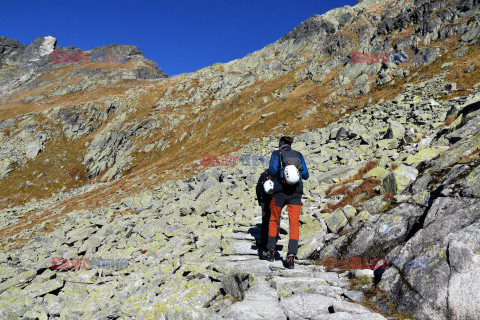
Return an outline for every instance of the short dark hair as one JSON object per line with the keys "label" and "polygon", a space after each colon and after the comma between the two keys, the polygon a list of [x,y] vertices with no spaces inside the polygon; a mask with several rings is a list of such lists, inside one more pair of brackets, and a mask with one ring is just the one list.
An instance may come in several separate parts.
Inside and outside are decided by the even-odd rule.
{"label": "short dark hair", "polygon": [[283,143],[291,146],[293,142],[293,137],[289,136],[282,136],[280,139],[280,143],[282,143],[283,141]]}

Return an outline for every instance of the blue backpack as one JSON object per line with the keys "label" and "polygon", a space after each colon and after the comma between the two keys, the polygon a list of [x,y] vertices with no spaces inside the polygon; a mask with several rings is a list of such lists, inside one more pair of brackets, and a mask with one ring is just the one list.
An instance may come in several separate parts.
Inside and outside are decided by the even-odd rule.
{"label": "blue backpack", "polygon": [[282,182],[285,178],[284,173],[284,168],[289,165],[293,165],[301,172],[303,171],[302,158],[301,154],[298,152],[294,150],[290,149],[286,149],[284,150],[280,150],[280,165],[279,176]]}

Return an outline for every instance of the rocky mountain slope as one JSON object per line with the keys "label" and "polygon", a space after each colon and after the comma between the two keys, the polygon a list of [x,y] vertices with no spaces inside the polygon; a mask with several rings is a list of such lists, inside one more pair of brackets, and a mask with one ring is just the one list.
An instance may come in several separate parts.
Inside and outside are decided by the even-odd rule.
{"label": "rocky mountain slope", "polygon": [[[277,42],[237,60],[169,78],[134,46],[112,45],[88,50],[56,47],[54,37],[39,38],[27,46],[8,38],[0,37],[0,245],[0,314],[2,318],[158,319],[479,319],[477,274],[480,267],[478,191],[480,108],[478,53],[480,48],[479,1],[364,1],[309,18]],[[312,177],[305,183],[297,269],[284,270],[279,260],[270,264],[256,257],[256,241],[259,235],[260,209],[256,204],[254,186],[280,134],[294,134],[294,148],[304,153]],[[58,61],[58,52],[82,55],[123,56],[122,61]],[[211,166],[205,160],[226,155],[232,161]],[[280,253],[286,245],[289,229],[281,229]]]}

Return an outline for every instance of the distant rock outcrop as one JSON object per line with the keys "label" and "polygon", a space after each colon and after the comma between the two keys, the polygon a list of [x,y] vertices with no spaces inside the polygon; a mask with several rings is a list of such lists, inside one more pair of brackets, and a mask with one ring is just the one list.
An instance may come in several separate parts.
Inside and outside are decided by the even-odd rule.
{"label": "distant rock outcrop", "polygon": [[[70,64],[80,67],[86,62],[117,63],[117,70],[106,70],[98,69],[92,70],[79,68],[78,71],[88,82],[88,78],[97,78],[99,73],[111,80],[128,79],[153,79],[164,78],[168,76],[158,68],[158,64],[145,58],[139,48],[135,46],[121,45],[115,44],[94,48],[88,51],[84,51],[73,46],[67,47],[56,46],[57,39],[50,36],[38,38],[28,46],[21,44],[15,39],[0,37],[0,94],[5,95],[24,85],[30,84],[41,75],[53,69]],[[122,64],[130,62],[133,68],[122,68]],[[2,66],[8,66],[13,67],[2,74]],[[78,58],[72,58],[75,53]],[[58,59],[59,53],[62,59]],[[79,55],[83,59],[78,59]]]}
{"label": "distant rock outcrop", "polygon": [[21,55],[25,49],[26,45],[24,45],[18,42],[18,40],[10,38],[5,37],[1,36],[3,37],[0,37],[0,66],[8,58]]}

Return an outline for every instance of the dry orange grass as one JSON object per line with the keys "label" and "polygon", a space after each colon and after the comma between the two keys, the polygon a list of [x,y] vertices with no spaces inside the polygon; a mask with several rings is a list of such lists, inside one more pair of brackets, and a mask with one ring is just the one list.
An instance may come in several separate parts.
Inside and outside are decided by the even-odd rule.
{"label": "dry orange grass", "polygon": [[367,10],[366,9],[365,14],[367,14],[376,12],[380,11],[383,12],[387,6],[395,2],[394,0],[390,0],[382,3],[377,4],[373,6]]}
{"label": "dry orange grass", "polygon": [[[81,164],[78,160],[83,154],[84,145],[88,138],[84,138],[71,142],[63,134],[51,136],[51,140],[46,142],[46,148],[33,160],[29,160],[24,166],[18,166],[6,177],[0,181],[2,185],[2,196],[9,199],[8,205],[19,205],[33,198],[42,199],[50,197],[52,193],[57,192],[63,188],[69,189],[82,186],[86,181],[86,174],[85,165]],[[34,184],[33,186],[28,185],[27,180]],[[7,204],[2,204],[1,207],[7,206]],[[61,132],[61,128],[57,129]]]}
{"label": "dry orange grass", "polygon": [[360,168],[358,172],[354,176],[350,178],[333,185],[328,188],[325,193],[327,198],[331,198],[338,195],[345,195],[339,203],[335,204],[328,204],[327,208],[322,210],[325,212],[331,212],[337,209],[353,203],[353,200],[358,196],[365,193],[365,197],[359,202],[361,203],[376,196],[375,187],[379,185],[380,181],[373,178],[368,178],[363,180],[360,185],[356,187],[352,190],[346,187],[346,184],[359,180],[363,179],[363,178],[367,172],[376,167],[378,161],[369,161],[364,167]]}

